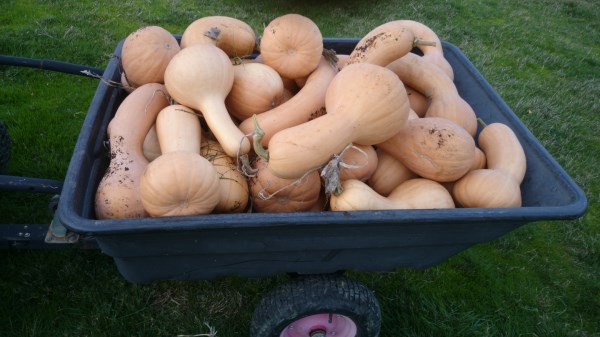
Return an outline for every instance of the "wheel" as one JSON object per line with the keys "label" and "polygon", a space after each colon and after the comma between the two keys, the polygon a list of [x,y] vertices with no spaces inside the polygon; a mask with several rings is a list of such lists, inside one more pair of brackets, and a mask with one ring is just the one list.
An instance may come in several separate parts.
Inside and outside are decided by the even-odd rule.
{"label": "wheel", "polygon": [[0,174],[3,174],[8,166],[11,154],[11,142],[6,125],[3,121],[0,121]]}
{"label": "wheel", "polygon": [[381,321],[381,314],[379,304],[375,296],[366,286],[344,275],[319,275],[299,276],[275,288],[264,297],[256,308],[252,319],[250,336],[257,337],[374,337],[379,336]]}

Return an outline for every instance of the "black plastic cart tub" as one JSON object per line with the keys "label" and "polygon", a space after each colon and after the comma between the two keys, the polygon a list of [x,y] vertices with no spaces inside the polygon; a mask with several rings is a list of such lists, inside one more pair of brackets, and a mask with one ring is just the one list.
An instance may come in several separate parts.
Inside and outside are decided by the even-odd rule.
{"label": "black plastic cart tub", "polygon": [[[523,145],[527,159],[527,171],[522,186],[523,207],[503,209],[393,210],[385,211],[288,213],[284,214],[220,214],[185,217],[149,218],[118,220],[97,220],[94,216],[94,195],[109,161],[105,144],[107,125],[125,95],[123,90],[105,83],[121,80],[117,58],[111,59],[104,73],[104,81],[99,84],[80,133],[64,183],[58,210],[58,219],[71,231],[93,236],[104,253],[112,257],[124,277],[131,282],[147,282],[163,279],[207,279],[225,275],[263,277],[281,273],[317,274],[342,270],[385,271],[403,267],[423,268],[436,264],[473,245],[492,240],[526,223],[541,220],[573,219],[582,215],[587,207],[587,200],[581,190],[534,137],[457,47],[444,41],[444,54],[454,69],[455,83],[460,93],[485,123],[503,122],[512,128]],[[325,47],[349,54],[359,39],[325,39]],[[119,56],[122,43],[116,47],[115,55]]]}

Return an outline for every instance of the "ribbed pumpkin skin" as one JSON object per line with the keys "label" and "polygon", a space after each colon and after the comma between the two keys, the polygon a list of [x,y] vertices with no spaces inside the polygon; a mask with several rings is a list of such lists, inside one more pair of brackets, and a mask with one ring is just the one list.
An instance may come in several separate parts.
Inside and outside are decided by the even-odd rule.
{"label": "ribbed pumpkin skin", "polygon": [[156,26],[148,26],[139,29],[129,35],[125,40],[122,49],[121,56],[121,60],[127,83],[131,86],[135,88],[147,83],[164,83],[164,73],[167,66],[171,59],[180,51],[180,47],[177,41],[173,35],[162,27]]}
{"label": "ribbed pumpkin skin", "polygon": [[147,165],[140,182],[140,192],[144,208],[152,217],[165,216],[181,216],[207,214],[213,211],[219,201],[220,189],[217,173],[212,164],[205,158],[198,154],[185,151],[176,151],[163,154]]}
{"label": "ribbed pumpkin skin", "polygon": [[291,79],[298,79],[309,75],[318,66],[323,50],[323,38],[319,28],[313,21],[308,18],[298,14],[287,14],[276,18],[269,23],[265,28],[260,43],[260,51],[264,63],[270,66],[274,69],[283,77]]}

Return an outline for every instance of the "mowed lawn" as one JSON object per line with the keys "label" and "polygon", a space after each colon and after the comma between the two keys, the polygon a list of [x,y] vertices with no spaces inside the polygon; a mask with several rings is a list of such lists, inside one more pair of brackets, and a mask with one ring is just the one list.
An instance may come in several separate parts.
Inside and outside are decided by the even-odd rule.
{"label": "mowed lawn", "polygon": [[[119,41],[141,26],[158,25],[178,35],[194,20],[205,15],[228,15],[249,23],[260,36],[264,26],[279,14],[300,13],[312,19],[326,37],[361,37],[377,25],[395,19],[411,19],[425,23],[443,39],[458,46],[530,130],[587,195],[589,206],[585,216],[573,221],[545,221],[528,224],[492,242],[474,246],[433,267],[422,270],[401,269],[383,273],[348,271],[348,275],[366,284],[377,296],[383,311],[381,337],[418,336],[600,336],[600,217],[599,213],[600,97],[600,2],[589,0],[527,1],[345,1],[133,1],[2,1],[0,13],[0,54],[57,60],[104,68]],[[112,259],[98,250],[73,248],[46,250],[1,250],[0,255],[0,336],[166,336],[209,334],[211,327],[219,337],[247,336],[253,309],[265,292],[286,279],[285,275],[258,279],[229,276],[211,280],[183,281],[165,280],[143,285],[129,283],[119,274]],[[8,174],[63,180],[75,142],[99,80],[28,68],[0,66],[0,118],[8,127],[13,144]],[[49,194],[0,191],[0,223],[49,223],[53,216],[48,209]]]}

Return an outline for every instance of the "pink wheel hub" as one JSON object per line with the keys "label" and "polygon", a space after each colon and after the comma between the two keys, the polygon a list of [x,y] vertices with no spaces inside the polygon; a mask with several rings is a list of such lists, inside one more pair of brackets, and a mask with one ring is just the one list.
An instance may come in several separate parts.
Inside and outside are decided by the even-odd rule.
{"label": "pink wheel hub", "polygon": [[302,318],[291,323],[281,332],[280,337],[328,337],[332,336],[339,337],[355,337],[357,332],[357,328],[355,323],[351,319],[344,315],[323,313],[325,314],[316,314]]}

